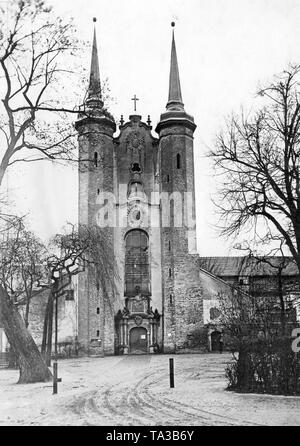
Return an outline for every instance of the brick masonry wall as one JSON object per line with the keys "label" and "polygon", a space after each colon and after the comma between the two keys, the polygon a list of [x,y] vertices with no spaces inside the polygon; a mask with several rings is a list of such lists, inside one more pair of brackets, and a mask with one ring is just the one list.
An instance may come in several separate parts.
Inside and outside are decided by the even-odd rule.
{"label": "brick masonry wall", "polygon": [[[76,304],[75,300],[66,300],[64,296],[60,296],[58,300],[58,342],[70,342],[74,341],[77,333]],[[48,289],[32,297],[30,304],[29,319],[29,326],[28,328],[35,341],[38,346],[41,346],[42,342],[44,322],[45,313],[49,294]],[[55,326],[54,322],[55,318],[55,307],[54,305],[53,322],[53,341],[54,339],[54,334]],[[24,317],[25,307],[20,307],[19,310]]]}
{"label": "brick masonry wall", "polygon": [[[162,192],[174,193],[179,192],[182,198],[176,205],[171,204],[171,216],[170,227],[162,227],[162,238],[161,242],[164,307],[163,315],[164,319],[164,352],[179,351],[187,346],[189,333],[194,329],[203,324],[201,288],[199,278],[199,271],[197,261],[195,241],[196,237],[196,227],[194,222],[189,222],[183,219],[183,227],[175,227],[181,223],[177,219],[179,213],[183,214],[187,205],[184,193],[188,191],[191,195],[191,203],[190,216],[195,217],[194,178],[193,143],[193,131],[184,125],[173,125],[163,128],[160,134],[160,145],[159,149],[161,188]],[[181,160],[181,167],[177,169],[177,157],[179,153]]]}
{"label": "brick masonry wall", "polygon": [[[113,193],[113,173],[114,169],[113,160],[113,140],[114,124],[112,120],[102,117],[95,120],[83,119],[82,125],[77,123],[77,129],[79,133],[79,151],[81,161],[79,167],[79,224],[95,225],[99,223],[98,214],[101,204],[97,203],[97,199],[102,192],[108,192]],[[114,354],[114,338],[113,327],[114,315],[106,300],[113,300],[113,293],[108,282],[106,285],[108,298],[105,298],[99,285],[99,279],[93,267],[89,267],[87,271],[79,275],[78,280],[78,336],[79,342],[89,353],[100,353],[104,351],[108,354]],[[113,252],[113,230],[111,226],[111,222],[107,222],[108,226],[102,229],[106,242],[106,246],[109,252]],[[93,339],[101,339],[101,348],[94,348]],[[94,153],[97,153],[97,166],[94,162]]]}

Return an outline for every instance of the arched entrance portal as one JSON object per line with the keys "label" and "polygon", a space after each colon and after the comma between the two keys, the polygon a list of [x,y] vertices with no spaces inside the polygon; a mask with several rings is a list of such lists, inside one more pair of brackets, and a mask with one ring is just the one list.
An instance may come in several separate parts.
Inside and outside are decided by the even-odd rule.
{"label": "arched entrance portal", "polygon": [[211,351],[220,351],[220,350],[221,332],[216,330],[211,333]]}
{"label": "arched entrance portal", "polygon": [[130,330],[130,340],[129,338],[130,352],[132,354],[140,354],[147,353],[147,331],[145,328],[141,327],[135,327]]}

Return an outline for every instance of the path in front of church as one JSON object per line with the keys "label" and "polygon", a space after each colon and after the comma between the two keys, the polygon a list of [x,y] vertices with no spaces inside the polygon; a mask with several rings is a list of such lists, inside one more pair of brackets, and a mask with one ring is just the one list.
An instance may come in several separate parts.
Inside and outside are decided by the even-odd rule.
{"label": "path in front of church", "polygon": [[[213,354],[157,355],[145,355],[98,358],[83,358],[75,360],[63,360],[59,362],[59,374],[62,378],[57,395],[52,395],[51,383],[24,385],[16,385],[19,371],[7,370],[0,370],[0,425],[95,425],[128,426],[132,425],[153,426],[183,425],[187,426],[248,425],[300,425],[300,397],[292,397],[246,394],[240,394],[226,391],[226,380],[224,374],[225,363],[230,360],[231,354]],[[169,357],[174,357],[175,373],[175,388],[169,388]]]}

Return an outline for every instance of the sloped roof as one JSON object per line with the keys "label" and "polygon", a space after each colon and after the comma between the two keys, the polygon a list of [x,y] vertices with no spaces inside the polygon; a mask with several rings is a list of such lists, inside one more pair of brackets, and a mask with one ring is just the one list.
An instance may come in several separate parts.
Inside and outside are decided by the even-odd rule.
{"label": "sloped roof", "polygon": [[218,298],[220,295],[225,294],[228,296],[231,296],[235,288],[220,278],[209,272],[201,268],[199,270],[199,275],[202,292],[202,298],[205,300],[210,300],[213,298]]}
{"label": "sloped roof", "polygon": [[[265,262],[263,257],[253,258],[255,257],[242,256],[238,257],[199,257],[199,266],[213,274],[220,277],[250,276],[270,276],[278,274],[278,267],[282,261],[282,257],[278,256],[267,257],[266,259],[269,263]],[[286,265],[282,272],[282,276],[295,276],[299,275],[298,269],[292,257],[285,257]]]}

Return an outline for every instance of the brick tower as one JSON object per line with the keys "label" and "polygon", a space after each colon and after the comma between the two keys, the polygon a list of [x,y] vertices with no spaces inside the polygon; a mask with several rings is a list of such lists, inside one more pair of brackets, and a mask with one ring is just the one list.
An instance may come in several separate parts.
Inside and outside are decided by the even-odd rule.
{"label": "brick tower", "polygon": [[[79,225],[93,226],[97,224],[97,213],[98,209],[97,198],[101,193],[113,193],[113,137],[116,127],[114,119],[105,109],[102,97],[96,37],[96,30],[94,29],[89,85],[87,96],[77,120],[75,126],[78,133],[79,151]],[[106,301],[99,290],[99,278],[95,276],[94,268],[88,268],[78,276],[78,339],[81,345],[89,352],[114,353],[114,315]],[[107,249],[113,252],[113,228],[109,224],[104,229]]]}
{"label": "brick tower", "polygon": [[[193,134],[196,127],[193,117],[186,113],[182,99],[174,33],[174,21],[173,23],[170,72],[169,83],[169,95],[165,113],[161,115],[156,131],[159,136],[159,157],[161,204],[161,236],[162,266],[163,300],[163,339],[164,351],[173,351],[185,346],[187,339],[187,334],[195,324],[202,321],[201,291],[199,287],[199,269],[197,265],[195,210],[194,181]],[[170,199],[163,199],[164,195]],[[168,223],[168,213],[170,218]]]}

